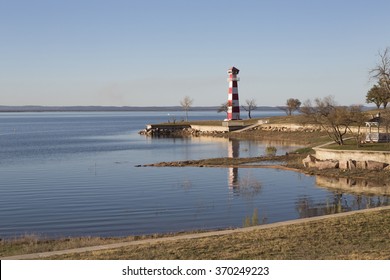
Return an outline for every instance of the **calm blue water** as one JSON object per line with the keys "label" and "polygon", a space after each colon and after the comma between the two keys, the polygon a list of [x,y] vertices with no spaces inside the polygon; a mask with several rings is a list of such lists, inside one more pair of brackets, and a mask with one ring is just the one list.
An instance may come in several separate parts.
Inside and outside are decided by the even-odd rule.
{"label": "calm blue water", "polygon": [[[166,138],[149,138],[137,134],[146,124],[166,121],[177,113],[155,112],[104,112],[98,113],[8,113],[0,114],[0,238],[8,238],[26,234],[35,234],[44,237],[87,236],[118,236],[202,229],[211,229],[242,226],[244,219],[257,209],[260,221],[268,223],[330,213],[334,211],[346,211],[388,204],[390,198],[381,196],[362,196],[338,192],[316,186],[315,178],[292,172],[268,169],[190,168],[138,168],[134,165],[167,161],[229,156],[255,156],[263,154],[267,145],[276,146],[280,155],[297,147],[280,142],[235,141],[210,137],[178,139]],[[223,119],[222,115],[211,112],[190,112],[190,119]],[[281,114],[278,112],[260,112],[264,115]]]}

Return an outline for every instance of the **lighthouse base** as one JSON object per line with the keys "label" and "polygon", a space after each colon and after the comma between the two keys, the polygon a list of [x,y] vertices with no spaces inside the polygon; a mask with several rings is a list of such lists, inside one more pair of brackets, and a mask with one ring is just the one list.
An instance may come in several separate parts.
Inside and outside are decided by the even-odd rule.
{"label": "lighthouse base", "polygon": [[237,120],[225,120],[222,122],[222,126],[228,128],[228,131],[232,131],[244,128],[246,126],[243,121]]}

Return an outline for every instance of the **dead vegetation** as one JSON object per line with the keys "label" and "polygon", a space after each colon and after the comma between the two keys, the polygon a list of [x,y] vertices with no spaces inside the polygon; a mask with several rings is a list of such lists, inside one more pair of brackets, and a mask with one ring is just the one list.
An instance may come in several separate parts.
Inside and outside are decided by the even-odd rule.
{"label": "dead vegetation", "polygon": [[183,240],[160,242],[156,244],[149,244],[130,246],[116,249],[58,256],[57,259],[91,259],[95,260],[136,259],[179,259],[183,260],[200,259],[275,259],[284,260],[291,259],[295,260],[304,259],[390,259],[390,210],[383,210],[367,213],[361,213],[339,218],[335,218],[299,224],[283,226],[275,228],[256,230],[219,236]]}

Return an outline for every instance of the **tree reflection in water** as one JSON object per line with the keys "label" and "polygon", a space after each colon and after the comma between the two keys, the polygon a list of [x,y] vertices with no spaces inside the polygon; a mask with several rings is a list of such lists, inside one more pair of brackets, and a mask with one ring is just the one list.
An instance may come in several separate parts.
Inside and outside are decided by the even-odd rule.
{"label": "tree reflection in water", "polygon": [[339,213],[353,210],[357,210],[390,205],[390,186],[384,184],[380,182],[374,182],[363,179],[333,178],[322,176],[316,176],[316,184],[333,192],[333,197],[327,200],[326,203],[321,203],[315,202],[309,197],[300,197],[296,203],[296,208],[299,214],[300,218],[316,216]]}
{"label": "tree reflection in water", "polygon": [[299,214],[299,217],[302,218],[317,216],[332,214],[339,213],[352,210],[348,203],[346,199],[343,199],[343,194],[339,192],[335,192],[332,199],[327,201],[323,203],[319,203],[313,202],[310,197],[300,197],[296,203],[296,208]]}

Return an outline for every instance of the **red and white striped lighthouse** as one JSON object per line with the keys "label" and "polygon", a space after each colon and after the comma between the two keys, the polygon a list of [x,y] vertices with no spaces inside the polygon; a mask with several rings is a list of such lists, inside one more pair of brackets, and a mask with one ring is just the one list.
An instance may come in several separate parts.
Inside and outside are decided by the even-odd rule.
{"label": "red and white striped lighthouse", "polygon": [[240,70],[234,67],[230,67],[227,72],[229,76],[228,80],[229,84],[228,99],[228,103],[227,120],[239,120],[240,118],[239,98],[238,95],[238,83],[239,79],[237,76]]}

